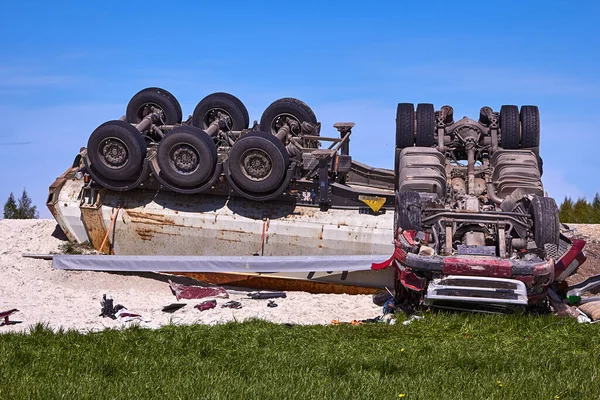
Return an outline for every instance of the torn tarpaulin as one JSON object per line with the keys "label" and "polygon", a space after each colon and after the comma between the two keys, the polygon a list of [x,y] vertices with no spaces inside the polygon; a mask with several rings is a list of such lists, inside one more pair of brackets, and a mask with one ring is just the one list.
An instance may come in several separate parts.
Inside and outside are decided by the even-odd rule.
{"label": "torn tarpaulin", "polygon": [[178,300],[183,299],[200,299],[208,297],[229,298],[229,296],[225,289],[221,287],[210,287],[192,286],[188,286],[181,284],[176,283],[169,280],[169,285]]}

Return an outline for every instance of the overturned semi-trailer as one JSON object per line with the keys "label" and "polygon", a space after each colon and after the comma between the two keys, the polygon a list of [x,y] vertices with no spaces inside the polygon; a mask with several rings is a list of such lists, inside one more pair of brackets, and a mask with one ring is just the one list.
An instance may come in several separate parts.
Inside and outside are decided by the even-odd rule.
{"label": "overturned semi-trailer", "polygon": [[[226,93],[215,93],[201,100],[191,117],[182,122],[180,106],[173,96],[162,89],[148,87],[131,98],[125,117],[102,124],[90,135],[87,146],[77,156],[71,167],[51,185],[47,206],[71,241],[91,243],[101,253],[120,255],[279,256],[334,255],[382,255],[393,250],[392,234],[394,195],[394,174],[392,170],[373,168],[352,160],[348,150],[353,123],[336,123],[333,137],[320,136],[321,127],[311,109],[304,102],[289,98],[277,100],[266,109],[258,123],[250,127],[247,110],[238,99]],[[392,273],[371,275],[367,272],[315,271],[311,273],[277,273],[272,276],[376,287],[392,282]],[[248,285],[248,278],[204,275],[204,279],[223,283],[241,280]]]}

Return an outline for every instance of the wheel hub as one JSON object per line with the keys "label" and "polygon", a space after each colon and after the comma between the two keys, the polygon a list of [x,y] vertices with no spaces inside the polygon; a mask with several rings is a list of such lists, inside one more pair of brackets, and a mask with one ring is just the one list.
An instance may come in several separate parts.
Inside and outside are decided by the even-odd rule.
{"label": "wheel hub", "polygon": [[198,169],[199,163],[199,156],[196,150],[191,146],[187,144],[179,144],[173,148],[170,159],[171,164],[174,169],[178,172],[184,174],[189,174],[193,172]]}
{"label": "wheel hub", "polygon": [[253,149],[246,151],[242,158],[242,171],[247,178],[257,181],[266,179],[272,173],[272,162],[268,154],[262,150],[258,149]]}
{"label": "wheel hub", "polygon": [[216,120],[222,120],[224,125],[228,128],[226,129],[230,131],[233,124],[233,119],[229,113],[223,109],[218,108],[214,108],[206,112],[203,119],[206,129]]}
{"label": "wheel hub", "polygon": [[[288,123],[288,119],[292,121],[296,122],[295,127],[299,128],[301,125],[300,121],[294,116],[290,114],[278,114],[273,120],[271,127],[272,133],[275,134],[285,125]],[[293,136],[299,136],[301,132],[296,130],[297,129],[292,129],[291,132]]]}
{"label": "wheel hub", "polygon": [[165,113],[163,109],[159,105],[152,103],[146,103],[138,108],[137,112],[137,116],[140,122],[147,116],[155,112],[160,112],[160,121],[164,126],[165,122]]}
{"label": "wheel hub", "polygon": [[128,152],[127,147],[124,142],[116,138],[107,138],[101,142],[100,147],[101,156],[101,160],[103,164],[110,168],[114,169],[118,169],[123,167],[128,161]]}

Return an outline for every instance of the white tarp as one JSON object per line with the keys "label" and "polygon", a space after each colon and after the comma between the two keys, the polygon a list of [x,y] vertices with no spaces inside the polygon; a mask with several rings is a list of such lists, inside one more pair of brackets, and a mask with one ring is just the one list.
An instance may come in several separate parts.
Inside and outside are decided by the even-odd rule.
{"label": "white tarp", "polygon": [[312,272],[351,271],[369,270],[373,262],[379,263],[389,258],[389,255],[312,256],[299,257],[294,256],[150,256],[82,255],[54,255],[52,265],[54,269],[73,270],[115,271],[160,272],[233,272],[260,273],[293,272]]}

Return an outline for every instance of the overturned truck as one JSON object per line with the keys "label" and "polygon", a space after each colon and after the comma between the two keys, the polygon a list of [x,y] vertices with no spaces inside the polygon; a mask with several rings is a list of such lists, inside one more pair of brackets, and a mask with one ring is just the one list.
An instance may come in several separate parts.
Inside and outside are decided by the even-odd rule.
{"label": "overturned truck", "polygon": [[[432,104],[399,104],[396,119],[395,170],[373,168],[353,160],[348,152],[353,123],[335,123],[336,136],[321,136],[321,126],[310,107],[295,98],[283,98],[272,103],[252,126],[243,102],[228,93],[214,93],[202,99],[185,122],[175,96],[160,88],[146,88],[131,98],[124,117],[98,126],[72,165],[51,187],[47,205],[71,241],[89,242],[100,252],[118,255],[199,255],[196,278],[210,282],[265,286],[294,282],[293,287],[316,291],[338,291],[337,284],[347,285],[342,291],[361,292],[361,288],[395,287],[397,300],[410,305],[426,304],[444,307],[514,308],[540,302],[553,282],[563,280],[584,261],[583,244],[560,235],[557,206],[553,199],[544,196],[541,159],[539,155],[539,113],[535,106],[502,106],[499,113],[483,106],[478,120],[464,118],[455,122],[452,108],[446,105],[436,112]],[[267,273],[248,265],[267,265],[265,258],[252,256],[288,257],[306,262],[306,256],[337,256],[337,264],[331,258],[311,259],[315,269],[293,268],[293,263],[269,264]],[[239,266],[217,260],[219,256],[241,257]],[[394,256],[385,262],[370,264],[393,252]],[[211,269],[202,268],[201,263],[210,263]],[[300,279],[310,286],[297,285]]]}
{"label": "overturned truck", "polygon": [[436,112],[431,104],[419,104],[415,112],[413,104],[400,103],[398,107],[396,136],[395,251],[391,259],[373,267],[378,270],[394,264],[398,269],[396,296],[406,306],[421,304],[445,308],[496,311],[537,304],[545,299],[549,288],[564,279],[573,273],[585,259],[582,250],[585,242],[561,236],[557,204],[554,199],[545,196],[541,180],[542,160],[539,155],[540,124],[538,107],[503,105],[498,113],[484,106],[477,121],[466,117],[454,122],[452,107],[445,106]]}

